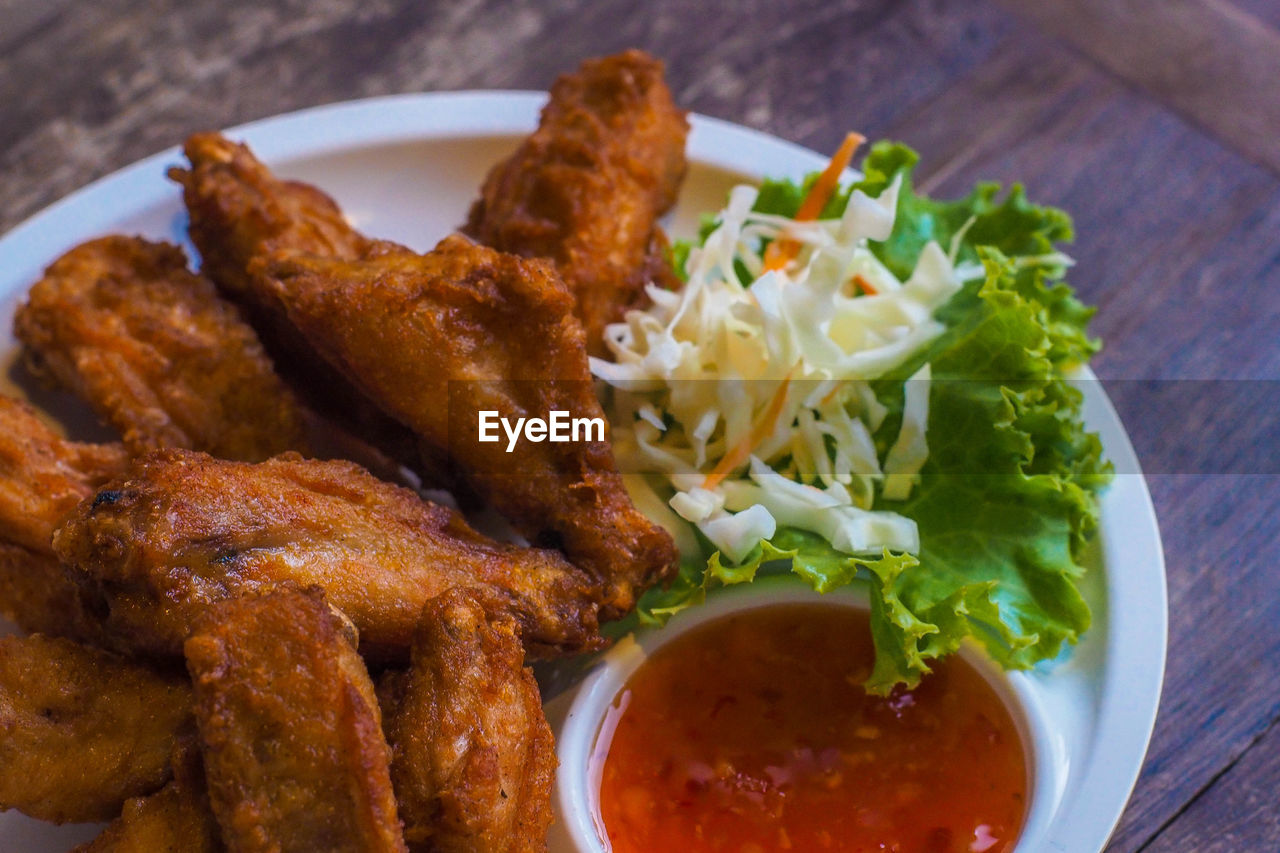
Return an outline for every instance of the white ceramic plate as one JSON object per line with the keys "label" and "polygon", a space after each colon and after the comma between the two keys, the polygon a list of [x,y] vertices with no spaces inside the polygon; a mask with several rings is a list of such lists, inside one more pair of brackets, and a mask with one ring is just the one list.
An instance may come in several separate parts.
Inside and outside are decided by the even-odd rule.
{"label": "white ceramic plate", "polygon": [[[1018,851],[1043,850],[1082,853],[1101,850],[1120,815],[1142,763],[1157,708],[1164,668],[1167,617],[1164,568],[1156,518],[1133,449],[1115,412],[1096,382],[1087,382],[1086,418],[1121,473],[1102,499],[1102,523],[1085,589],[1096,622],[1083,641],[1059,662],[1010,678],[1012,689],[1035,719],[1035,752],[1051,785],[1037,785],[1034,825]],[[534,127],[544,94],[486,92],[408,95],[327,106],[256,122],[231,131],[281,174],[316,183],[333,195],[362,230],[425,250],[462,221],[486,170]],[[0,239],[0,316],[10,361],[15,347],[9,331],[13,306],[51,260],[77,243],[109,232],[129,232],[186,244],[184,215],[176,186],[164,178],[165,167],[182,161],[175,148],[123,169],[58,202]],[[692,233],[700,213],[719,208],[732,184],[764,176],[799,176],[825,164],[825,158],[789,143],[717,120],[695,116],[688,149],[691,169],[669,229],[678,236]],[[0,847],[8,850],[61,851],[96,834],[96,826],[51,827],[10,812],[0,817]],[[547,710],[559,730],[573,691],[553,699]],[[562,826],[553,831],[552,850],[572,851]],[[72,423],[71,431],[88,435],[89,423]]]}

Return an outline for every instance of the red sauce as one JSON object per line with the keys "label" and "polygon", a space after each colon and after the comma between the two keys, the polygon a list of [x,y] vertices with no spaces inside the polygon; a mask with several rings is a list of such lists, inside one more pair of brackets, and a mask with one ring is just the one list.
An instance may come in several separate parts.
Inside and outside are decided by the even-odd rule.
{"label": "red sauce", "polygon": [[904,853],[996,853],[1011,850],[1024,816],[1028,776],[1018,729],[997,693],[971,665],[955,656],[939,663],[914,691],[896,690],[887,697],[870,696],[860,687],[872,668],[873,652],[866,612],[843,606],[798,604],[748,610],[708,623],[662,646],[632,677],[615,706],[616,725],[604,761],[600,796],[603,820],[615,853],[665,853],[799,851],[900,851]]}

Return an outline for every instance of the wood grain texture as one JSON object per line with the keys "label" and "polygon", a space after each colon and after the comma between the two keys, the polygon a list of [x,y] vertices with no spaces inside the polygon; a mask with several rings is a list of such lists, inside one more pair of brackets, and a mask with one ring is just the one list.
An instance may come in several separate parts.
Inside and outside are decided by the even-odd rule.
{"label": "wood grain texture", "polygon": [[46,3],[33,3],[28,0],[0,0],[0,20],[4,20],[4,29],[0,31],[0,51],[7,51],[12,45],[29,38],[56,20],[61,10],[70,5],[69,0],[52,0]]}
{"label": "wood grain texture", "polygon": [[1273,675],[1280,652],[1280,477],[1265,465],[1276,447],[1273,401],[1280,398],[1280,182],[1279,5],[1270,0],[1043,0],[1017,6],[1023,18],[988,0],[746,0],[742,2],[517,0],[301,2],[185,4],[177,0],[107,0],[94,4],[0,0],[0,104],[0,231],[90,180],[180,140],[185,134],[325,102],[397,92],[467,88],[542,88],[583,58],[637,45],[665,58],[672,87],[682,105],[827,151],[850,129],[903,139],[921,151],[923,185],[942,196],[963,193],[978,179],[1025,182],[1033,199],[1068,208],[1077,222],[1075,286],[1100,309],[1094,329],[1108,344],[1095,363],[1142,453],[1165,540],[1170,590],[1170,655],[1162,710],[1146,766],[1111,850],[1280,850],[1280,833],[1268,798],[1280,772],[1280,687]]}
{"label": "wood grain texture", "polygon": [[[1280,658],[1280,637],[1274,627],[1280,619],[1280,602],[1273,568],[1280,555],[1280,532],[1272,522],[1280,508],[1280,489],[1275,476],[1155,475],[1147,478],[1158,510],[1169,567],[1170,646],[1161,711],[1144,771],[1110,849],[1114,851],[1137,851],[1166,827],[1181,821],[1234,822],[1241,824],[1265,819],[1270,809],[1232,804],[1225,815],[1189,815],[1183,810],[1224,777],[1248,785],[1254,762],[1274,774],[1280,765],[1274,750],[1243,761],[1261,747],[1258,738],[1280,716],[1280,687],[1276,684],[1272,662]],[[1271,834],[1269,844],[1231,848],[1242,851],[1278,849],[1280,835]],[[1201,850],[1196,845],[1164,849]]]}
{"label": "wood grain texture", "polygon": [[1275,849],[1275,839],[1280,836],[1280,813],[1275,808],[1276,791],[1280,789],[1280,764],[1273,759],[1280,751],[1280,726],[1273,725],[1260,736],[1252,749],[1199,797],[1150,843],[1143,848],[1144,853],[1183,853],[1190,850],[1199,853],[1237,853],[1241,851],[1267,851]]}
{"label": "wood grain texture", "polygon": [[1015,0],[997,1],[1059,36],[1101,66],[1225,140],[1247,156],[1280,175],[1280,139],[1274,131],[1280,124],[1280,32],[1240,7],[1221,0],[1062,0],[1028,3]]}
{"label": "wood grain texture", "polygon": [[1280,5],[1270,0],[1209,0],[1210,3],[1217,6],[1227,14],[1242,14],[1251,16],[1266,25],[1280,31]]}

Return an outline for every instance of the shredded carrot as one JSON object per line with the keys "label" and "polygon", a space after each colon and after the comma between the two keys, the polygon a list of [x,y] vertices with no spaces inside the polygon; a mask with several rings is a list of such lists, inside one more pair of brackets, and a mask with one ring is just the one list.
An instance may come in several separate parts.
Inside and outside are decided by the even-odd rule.
{"label": "shredded carrot", "polygon": [[704,489],[713,489],[741,464],[745,462],[755,447],[771,434],[782,411],[795,367],[784,379],[758,421],[752,426],[747,435],[725,454],[706,478],[703,484]]}
{"label": "shredded carrot", "polygon": [[877,295],[877,291],[874,287],[861,273],[853,275],[853,281],[860,290],[865,294],[869,296]]}
{"label": "shredded carrot", "polygon": [[844,381],[838,381],[831,390],[821,399],[820,404],[824,405],[831,402],[838,394],[843,389],[844,385]]}
{"label": "shredded carrot", "polygon": [[[848,166],[857,148],[865,141],[865,137],[855,132],[849,132],[828,165],[813,184],[794,217],[795,221],[811,221],[818,217],[838,187],[840,176]],[[800,244],[793,240],[778,239],[769,245],[765,253],[764,264],[765,270],[779,270],[792,260],[800,248]]]}
{"label": "shredded carrot", "polygon": [[848,166],[857,148],[865,141],[865,137],[855,132],[849,132],[826,168],[821,174],[798,209],[795,219],[802,221],[814,220],[818,217],[837,188],[841,174]]}

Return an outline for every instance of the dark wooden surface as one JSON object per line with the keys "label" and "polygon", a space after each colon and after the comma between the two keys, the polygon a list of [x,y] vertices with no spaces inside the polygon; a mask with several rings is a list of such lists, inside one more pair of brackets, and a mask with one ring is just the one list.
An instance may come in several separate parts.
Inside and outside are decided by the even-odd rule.
{"label": "dark wooden surface", "polygon": [[1069,209],[1078,225],[1076,288],[1101,308],[1094,328],[1108,344],[1096,362],[1147,466],[1168,557],[1171,632],[1165,694],[1147,764],[1110,849],[1118,851],[1280,851],[1277,793],[1280,781],[1280,460],[1280,183],[1280,4],[1267,0],[1042,0],[1030,3],[833,0],[726,2],[397,2],[186,3],[179,0],[0,0],[0,230],[6,230],[67,192],[199,129],[224,126],[313,104],[393,92],[471,88],[540,88],[584,57],[638,45],[666,58],[673,89],[682,105],[828,151],[848,129],[903,139],[922,151],[924,184],[936,194],[961,193],[979,178],[1025,182],[1034,198]]}

